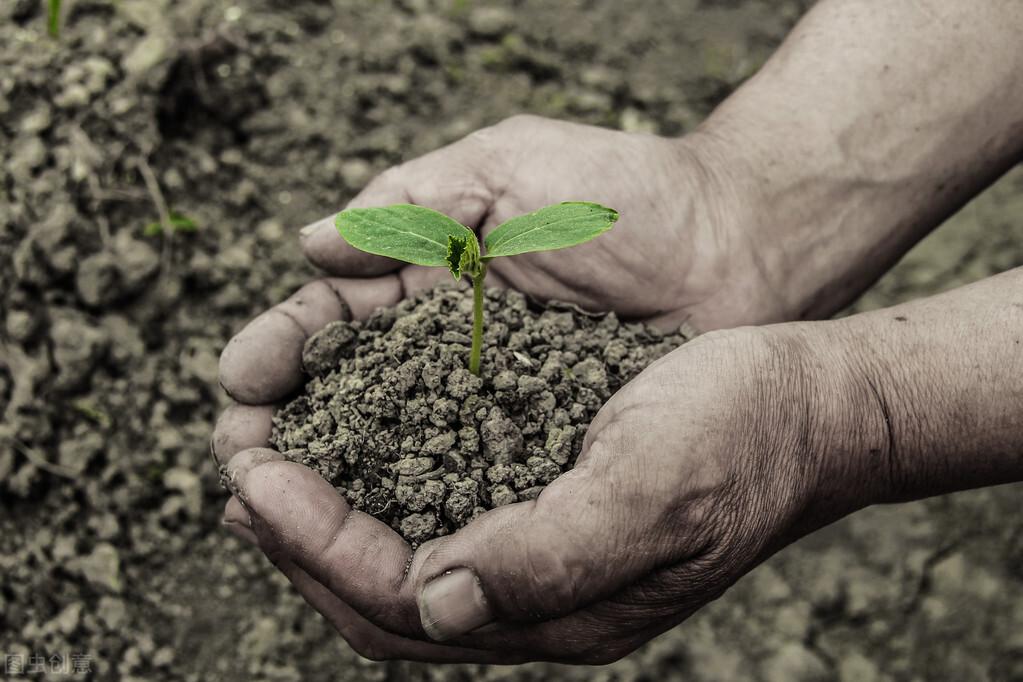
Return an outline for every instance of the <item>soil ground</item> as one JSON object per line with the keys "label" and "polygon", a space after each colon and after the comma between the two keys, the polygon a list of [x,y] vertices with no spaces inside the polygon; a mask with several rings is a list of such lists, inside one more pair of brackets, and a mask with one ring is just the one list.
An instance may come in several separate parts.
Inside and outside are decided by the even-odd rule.
{"label": "soil ground", "polygon": [[[66,24],[58,42],[46,37],[42,0],[9,0],[0,5],[0,326],[0,654],[87,656],[96,680],[654,680],[1023,680],[1023,525],[1018,484],[861,512],[806,539],[772,559],[695,617],[615,665],[598,670],[544,665],[498,668],[367,662],[356,657],[263,559],[218,528],[224,496],[206,451],[210,427],[225,400],[215,382],[218,351],[245,320],[294,289],[312,274],[300,258],[292,230],[339,207],[375,173],[518,111],[675,135],[690,129],[765,59],[809,2],[663,0],[484,3],[467,0],[289,0],[67,0]],[[854,306],[865,310],[940,291],[1023,263],[1023,171],[1015,170],[926,240]],[[197,231],[147,236],[145,228],[171,210],[194,219]]]}

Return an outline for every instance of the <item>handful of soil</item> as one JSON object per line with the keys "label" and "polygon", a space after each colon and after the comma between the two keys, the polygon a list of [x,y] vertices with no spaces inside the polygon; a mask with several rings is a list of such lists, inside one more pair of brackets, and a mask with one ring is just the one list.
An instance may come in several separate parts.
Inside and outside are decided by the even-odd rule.
{"label": "handful of soil", "polygon": [[466,368],[471,340],[472,291],[447,285],[426,291],[391,308],[376,310],[366,321],[334,322],[306,341],[302,362],[310,377],[302,393],[275,413],[271,444],[289,459],[313,468],[336,487],[353,506],[388,523],[414,546],[458,529],[489,508],[536,497],[545,485],[574,465],[589,423],[607,399],[651,362],[692,337],[682,330],[668,335],[640,324],[623,324],[612,314],[593,316],[566,304],[533,305],[518,291],[491,289],[486,292],[486,323],[481,376],[473,376]]}

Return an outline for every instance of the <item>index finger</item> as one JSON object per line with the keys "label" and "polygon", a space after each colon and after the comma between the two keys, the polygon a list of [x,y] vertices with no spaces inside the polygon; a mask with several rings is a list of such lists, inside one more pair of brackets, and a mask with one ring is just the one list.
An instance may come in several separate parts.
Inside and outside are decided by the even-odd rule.
{"label": "index finger", "polygon": [[337,320],[366,318],[377,307],[394,305],[402,297],[402,286],[397,274],[369,279],[325,278],[308,283],[286,300],[258,316],[229,341],[221,354],[219,368],[220,384],[231,397],[240,403],[254,405],[274,403],[300,388],[303,379],[301,357],[306,340],[329,323]]}

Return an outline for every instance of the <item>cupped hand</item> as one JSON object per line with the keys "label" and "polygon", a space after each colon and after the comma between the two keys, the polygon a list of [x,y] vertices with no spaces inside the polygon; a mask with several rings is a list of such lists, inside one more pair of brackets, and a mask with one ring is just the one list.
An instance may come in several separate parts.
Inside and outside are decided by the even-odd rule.
{"label": "cupped hand", "polygon": [[752,567],[796,537],[834,518],[834,502],[818,497],[824,467],[815,437],[817,421],[839,410],[820,399],[843,392],[821,389],[840,374],[820,372],[821,358],[784,328],[736,330],[705,335],[662,358],[616,394],[594,418],[576,467],[551,483],[536,499],[490,510],[454,534],[425,543],[415,551],[384,522],[351,508],[333,487],[313,472],[265,448],[245,449],[226,465],[235,493],[226,511],[226,522],[236,534],[258,545],[358,652],[370,658],[510,663],[536,659],[599,664],[620,658],[714,599]]}
{"label": "cupped hand", "polygon": [[[687,581],[697,566],[721,565],[703,554],[709,526],[699,515],[710,516],[710,476],[717,466],[703,452],[671,477],[652,463],[657,451],[669,462],[679,454],[663,447],[682,438],[635,419],[649,387],[670,381],[665,370],[654,373],[610,402],[592,427],[580,468],[558,479],[536,502],[488,513],[471,526],[414,554],[388,527],[349,508],[327,483],[295,463],[266,463],[251,477],[241,475],[256,462],[281,459],[268,448],[273,405],[301,386],[301,350],[307,338],[332,320],[361,317],[447,275],[440,270],[408,266],[350,248],[337,234],[329,218],[303,230],[303,249],[312,262],[333,275],[306,285],[286,301],[257,317],[230,342],[221,358],[221,384],[236,402],[220,417],[210,446],[216,460],[231,467],[254,515],[252,519],[233,497],[225,515],[235,532],[256,541],[356,648],[367,655],[441,660],[511,661],[532,658],[595,660],[617,654],[669,626],[728,585],[740,569],[725,570],[682,606],[615,601],[614,590],[653,595],[648,585],[669,585],[674,570]],[[740,225],[744,219],[726,173],[714,168],[712,151],[697,144],[518,116],[433,153],[389,170],[372,182],[350,206],[421,203],[446,213],[483,234],[512,216],[563,200],[593,200],[618,209],[622,216],[616,228],[595,241],[569,250],[499,259],[491,264],[487,282],[669,326],[687,320],[703,330],[760,320],[766,309],[755,305],[763,288]],[[421,623],[416,601],[426,580],[458,566],[471,568],[482,583],[490,614],[505,624],[460,646],[434,644]],[[433,586],[479,595],[476,580],[457,570]],[[423,601],[430,636],[445,635],[450,614]],[[665,504],[680,512],[688,539],[670,544]],[[628,561],[630,556],[691,561],[658,577],[670,565]],[[670,479],[681,485],[668,500],[663,485]],[[676,408],[662,390],[661,412]],[[608,538],[605,532],[611,523],[627,524]],[[592,521],[606,526],[597,533],[582,526]],[[543,638],[567,636],[553,649]],[[621,477],[630,486],[608,485]],[[517,625],[538,618],[546,624]]]}
{"label": "cupped hand", "polygon": [[[644,134],[632,134],[520,115],[473,134],[455,144],[386,171],[367,186],[349,206],[418,203],[446,213],[484,234],[509,218],[552,203],[571,200],[596,201],[619,210],[621,217],[615,228],[598,239],[571,249],[495,259],[488,270],[487,284],[511,286],[542,299],[559,299],[668,327],[687,320],[702,331],[763,321],[778,316],[765,301],[772,294],[762,279],[745,226],[752,220],[752,201],[740,201],[711,136],[701,135],[675,140]],[[336,233],[331,216],[302,230],[303,250],[311,261],[333,276],[308,283],[288,300],[257,317],[228,344],[220,359],[220,384],[237,403],[218,422],[212,446],[217,454],[265,444],[269,435],[271,405],[294,392],[302,384],[301,351],[306,339],[329,322],[350,316],[363,317],[377,307],[392,305],[406,295],[448,276],[443,269],[408,265],[353,249]]]}

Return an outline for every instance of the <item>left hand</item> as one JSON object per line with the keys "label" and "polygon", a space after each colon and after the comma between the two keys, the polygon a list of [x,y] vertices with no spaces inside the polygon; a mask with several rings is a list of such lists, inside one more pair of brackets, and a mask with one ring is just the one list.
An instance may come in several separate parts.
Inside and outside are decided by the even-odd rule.
{"label": "left hand", "polygon": [[[719,596],[742,575],[793,539],[863,504],[825,492],[822,482],[833,478],[822,453],[842,455],[840,447],[816,441],[845,413],[855,424],[855,408],[838,404],[851,367],[810,336],[822,323],[743,329],[707,334],[662,358],[616,394],[593,420],[576,467],[555,480],[535,499],[490,510],[453,535],[427,542],[414,552],[388,525],[350,507],[331,485],[308,469],[264,448],[242,449],[228,463],[236,495],[228,504],[224,522],[238,535],[258,545],[318,611],[325,615],[357,652],[369,658],[510,663],[537,659],[594,664],[617,660]],[[842,489],[850,493],[857,487],[846,481]]]}

